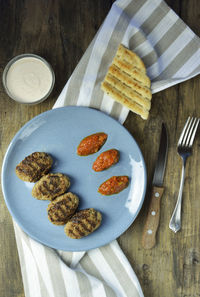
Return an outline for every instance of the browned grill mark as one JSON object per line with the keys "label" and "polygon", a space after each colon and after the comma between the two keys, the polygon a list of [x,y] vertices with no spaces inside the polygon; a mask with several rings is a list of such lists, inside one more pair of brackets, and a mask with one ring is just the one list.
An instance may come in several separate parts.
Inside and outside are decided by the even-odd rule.
{"label": "browned grill mark", "polygon": [[16,166],[16,173],[19,178],[23,180],[31,182],[35,182],[39,180],[43,175],[47,174],[50,169],[52,165],[52,161],[51,157],[47,153],[41,152],[35,152],[28,156],[23,160]]}
{"label": "browned grill mark", "polygon": [[61,202],[57,202],[54,206],[53,204],[52,209],[59,209],[63,204],[68,210],[69,206],[69,204],[68,206],[66,201],[59,201]]}
{"label": "browned grill mark", "polygon": [[66,221],[68,217],[67,213],[66,212],[61,206],[62,205],[56,205],[56,210],[58,211],[57,213],[53,212],[54,208],[53,206],[52,208],[48,210],[48,214],[51,220],[56,222],[61,221]]}
{"label": "browned grill mark", "polygon": [[53,210],[55,209],[61,212],[62,212],[63,216],[64,215],[66,214],[65,210],[60,206],[62,205],[56,205],[50,209]]}
{"label": "browned grill mark", "polygon": [[100,226],[101,222],[101,213],[92,208],[88,208],[90,209],[85,209],[78,212],[73,216],[69,220],[66,225],[65,230],[66,235],[67,235],[72,238],[77,239],[81,238],[90,234],[94,231]]}
{"label": "browned grill mark", "polygon": [[[39,158],[38,160],[32,156],[28,156],[30,157],[25,158],[22,162],[23,165],[27,165],[27,167],[29,167],[34,170],[41,170],[41,171],[45,169],[46,165],[45,165],[41,162],[40,162]],[[42,158],[42,160],[41,161],[45,159],[46,158]]]}
{"label": "browned grill mark", "polygon": [[51,176],[49,177],[50,181],[51,182],[49,183],[55,187],[58,185],[59,181],[59,177],[54,175],[55,176]]}
{"label": "browned grill mark", "polygon": [[34,170],[36,169],[36,167],[32,165],[34,164],[32,160],[31,160],[26,159],[22,161],[22,164],[28,167],[29,167]]}
{"label": "browned grill mark", "polygon": [[[53,215],[51,212],[48,212],[49,218],[50,218],[52,222],[62,222],[60,221],[64,222],[67,221],[68,218],[66,217],[62,218],[64,217],[59,216],[59,215],[54,213]],[[64,213],[63,214],[64,216]]]}
{"label": "browned grill mark", "polygon": [[22,168],[19,166],[16,167],[17,170],[26,174],[29,175],[33,172],[32,171],[31,172],[29,168],[25,168],[25,167]]}
{"label": "browned grill mark", "polygon": [[91,220],[86,219],[87,223],[88,222],[94,229],[96,225],[95,223],[90,221]]}
{"label": "browned grill mark", "polygon": [[[59,186],[58,181],[57,182],[53,182],[53,179],[50,178],[50,182],[49,184],[45,181],[44,180],[41,186],[40,185],[40,190],[42,194],[44,194],[48,192],[49,193],[57,193],[61,190]],[[44,187],[46,191],[46,192],[44,191],[43,191],[42,187]],[[50,184],[55,188],[51,189]]]}
{"label": "browned grill mark", "polygon": [[[75,226],[74,228],[80,236],[83,236],[81,237],[85,236],[85,233],[84,233],[80,230],[78,226]],[[77,236],[76,234],[75,236]]]}
{"label": "browned grill mark", "polygon": [[[52,222],[58,222],[59,221],[57,216],[56,220],[55,218],[50,211],[49,213],[48,211],[49,218],[50,218]],[[55,214],[54,213],[54,215],[55,215]]]}
{"label": "browned grill mark", "polygon": [[[90,232],[91,232],[92,228],[91,229],[91,225],[87,227],[84,223],[85,222],[80,222],[80,225],[85,231]],[[88,230],[88,228],[89,228],[89,229]]]}
{"label": "browned grill mark", "polygon": [[45,180],[39,187],[39,191],[40,190],[42,194],[45,194],[50,191],[52,194],[52,192],[49,188],[48,184]]}
{"label": "browned grill mark", "polygon": [[58,197],[49,204],[47,211],[49,220],[53,223],[57,224],[58,225],[67,223],[67,222],[74,213],[76,209],[78,206],[79,200],[77,196],[72,193],[68,192],[69,193],[64,194],[59,197]]}
{"label": "browned grill mark", "polygon": [[74,236],[72,237],[77,237],[77,234],[74,233],[73,230],[70,229],[69,232],[70,233]]}
{"label": "browned grill mark", "polygon": [[39,192],[40,191],[43,195],[44,193],[42,190],[41,184],[38,188]]}
{"label": "browned grill mark", "polygon": [[[70,208],[69,205],[67,205],[66,201],[61,201],[59,202],[58,202],[49,209],[52,210],[61,210],[64,215],[66,214],[66,208],[68,210]],[[65,209],[61,207],[64,206],[65,208]]]}
{"label": "browned grill mark", "polygon": [[70,185],[70,181],[68,177],[66,175],[59,173],[50,173],[48,174],[43,176],[35,185],[32,190],[32,194],[35,198],[43,200],[52,200],[64,193],[68,189]]}

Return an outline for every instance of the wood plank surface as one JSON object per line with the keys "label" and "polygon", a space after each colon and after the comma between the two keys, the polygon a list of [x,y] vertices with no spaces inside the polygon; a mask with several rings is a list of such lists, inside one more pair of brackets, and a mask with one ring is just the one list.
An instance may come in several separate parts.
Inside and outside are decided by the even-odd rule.
{"label": "wood plank surface", "polygon": [[[148,183],[146,198],[141,211],[132,226],[120,237],[118,241],[131,264],[141,284],[145,297],[200,297],[200,146],[199,130],[196,138],[192,156],[188,161],[186,171],[186,177],[183,195],[182,230],[175,235],[168,227],[169,221],[175,205],[179,186],[181,169],[181,162],[176,152],[176,146],[181,130],[188,115],[200,116],[200,78],[199,76],[153,95],[151,114],[147,122],[130,112],[124,125],[135,138],[142,150],[147,167]],[[41,104],[29,106],[16,103],[7,97],[0,80],[0,160],[1,164],[8,145],[15,134],[26,122],[41,112],[51,109],[63,87],[73,71],[107,14],[113,1],[99,0],[49,1],[31,0],[0,0],[0,72],[1,76],[5,66],[12,57],[19,54],[30,52],[43,56],[52,64],[56,77],[56,82],[54,90],[51,96]],[[141,245],[141,237],[148,206],[148,199],[151,192],[150,181],[152,180],[153,172],[158,150],[158,143],[162,120],[166,123],[169,133],[169,151],[166,174],[164,182],[165,192],[161,201],[161,220],[157,235],[157,244],[152,250],[144,250]],[[0,297],[23,297],[24,293],[12,221],[1,192],[0,199]],[[167,2],[198,36],[200,36],[200,4],[199,0],[181,1],[168,0]]]}

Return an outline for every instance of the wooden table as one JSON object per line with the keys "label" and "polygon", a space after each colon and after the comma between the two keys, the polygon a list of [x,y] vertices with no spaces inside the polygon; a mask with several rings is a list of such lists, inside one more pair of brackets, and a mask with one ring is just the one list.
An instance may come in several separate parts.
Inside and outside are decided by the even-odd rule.
{"label": "wooden table", "polygon": [[[176,200],[180,177],[181,162],[176,153],[176,143],[185,120],[189,114],[200,116],[200,77],[197,77],[153,95],[151,115],[148,121],[144,121],[130,112],[124,126],[130,131],[137,141],[141,148],[147,165],[148,181],[147,195],[142,210],[134,223],[118,240],[138,277],[146,297],[200,297],[200,291],[200,195],[200,137],[196,138],[192,157],[188,160],[183,197],[182,230],[176,234],[169,230],[168,225]],[[54,90],[49,99],[38,105],[30,106],[15,103],[6,95],[1,84],[0,89],[0,137],[1,141],[0,150],[0,161],[1,163],[9,143],[17,131],[29,120],[41,112],[51,109],[63,87],[103,21],[109,10],[113,1],[93,0],[77,1],[51,0],[47,1],[21,0],[0,0],[0,70],[2,74],[4,68],[10,58],[18,54],[29,52],[38,54],[46,58],[53,66],[56,76],[56,82]],[[166,189],[161,202],[161,221],[157,236],[157,246],[151,250],[144,250],[141,245],[141,234],[148,206],[149,188],[157,155],[160,130],[160,125],[162,121],[166,122],[169,132],[169,151],[166,175],[164,185]],[[12,221],[1,193],[0,214],[0,297],[23,297],[24,293]],[[168,0],[167,2],[198,36],[200,33],[199,19],[200,13],[200,4],[199,0],[181,1]]]}

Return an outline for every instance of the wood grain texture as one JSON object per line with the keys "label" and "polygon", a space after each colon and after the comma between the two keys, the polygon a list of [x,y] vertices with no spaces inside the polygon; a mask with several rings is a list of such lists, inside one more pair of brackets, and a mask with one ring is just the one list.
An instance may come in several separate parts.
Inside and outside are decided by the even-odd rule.
{"label": "wood grain texture", "polygon": [[[144,250],[141,245],[141,239],[143,227],[149,204],[149,195],[147,194],[141,211],[134,223],[118,240],[140,281],[145,297],[200,297],[200,213],[200,138],[198,133],[194,144],[192,157],[188,158],[183,196],[182,221],[182,230],[175,235],[169,228],[168,224],[176,202],[181,172],[181,161],[176,152],[176,144],[185,121],[188,115],[200,116],[199,94],[200,90],[200,78],[199,76],[153,95],[152,102],[151,115],[148,120],[144,121],[134,114],[130,113],[124,125],[135,138],[141,148],[146,162],[148,178],[148,194],[153,174],[154,166],[157,156],[161,121],[166,122],[169,134],[169,148],[168,161],[164,184],[165,190],[161,202],[161,217],[160,224],[157,234],[157,244],[153,250]],[[71,1],[59,0],[42,1],[38,0],[0,0],[0,75],[11,57],[21,53],[30,52],[41,55],[51,63],[55,71],[56,77],[56,82],[54,90],[51,96],[41,104],[30,106],[18,104],[9,99],[5,93],[0,80],[0,163],[2,161],[8,145],[15,134],[26,122],[41,112],[51,109],[64,85],[69,77],[103,21],[109,10],[113,1],[99,0],[75,0]],[[24,297],[22,281],[12,222],[1,193],[0,205],[0,297]],[[191,28],[196,34],[200,35],[199,19],[200,11],[200,0],[180,1],[167,0],[167,2],[175,11]]]}

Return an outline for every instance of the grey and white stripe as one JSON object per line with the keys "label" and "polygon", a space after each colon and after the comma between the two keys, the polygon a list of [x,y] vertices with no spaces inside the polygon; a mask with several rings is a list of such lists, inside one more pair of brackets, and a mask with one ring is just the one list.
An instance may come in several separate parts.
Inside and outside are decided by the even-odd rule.
{"label": "grey and white stripe", "polygon": [[[81,105],[95,107],[113,116],[123,123],[128,115],[128,110],[112,100],[100,90],[100,85],[115,54],[117,47],[121,43],[138,53],[143,59],[152,82],[152,92],[154,93],[191,78],[200,73],[200,40],[174,12],[161,0],[118,0],[113,5],[107,17],[65,86],[56,103],[54,108],[66,105]],[[114,297],[143,296],[142,289],[132,268],[116,241],[94,250],[76,253],[57,251],[41,245],[27,236],[14,222],[15,231],[26,297],[58,297],[62,296],[71,297],[105,297]]]}

